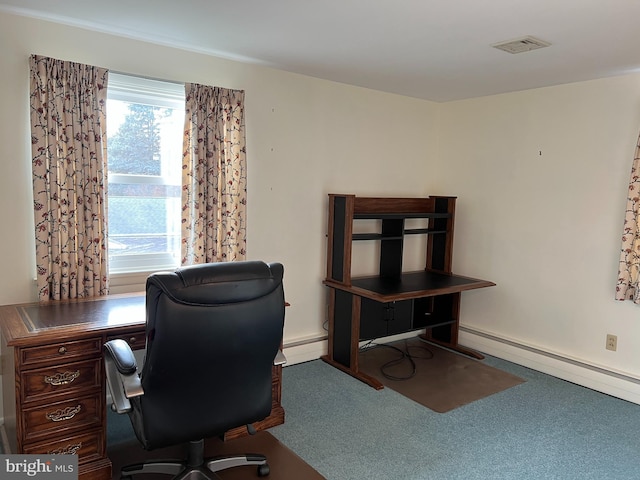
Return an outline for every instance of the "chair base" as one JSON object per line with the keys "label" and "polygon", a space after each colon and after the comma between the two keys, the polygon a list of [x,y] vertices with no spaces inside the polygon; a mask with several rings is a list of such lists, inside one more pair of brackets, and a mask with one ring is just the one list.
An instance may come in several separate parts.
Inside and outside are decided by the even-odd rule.
{"label": "chair base", "polygon": [[174,480],[220,480],[215,473],[233,467],[253,465],[257,466],[257,473],[260,478],[269,475],[270,470],[265,456],[258,454],[246,454],[221,456],[205,459],[203,458],[204,448],[204,440],[190,442],[188,458],[184,461],[153,461],[126,466],[121,469],[121,479],[126,479],[138,474],[161,474],[172,475]]}

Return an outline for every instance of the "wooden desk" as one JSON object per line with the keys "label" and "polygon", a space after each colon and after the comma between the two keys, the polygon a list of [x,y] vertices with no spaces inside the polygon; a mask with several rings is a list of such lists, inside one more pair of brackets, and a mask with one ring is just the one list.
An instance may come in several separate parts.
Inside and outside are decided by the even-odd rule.
{"label": "wooden desk", "polygon": [[[82,480],[110,480],[112,473],[111,462],[106,454],[106,388],[102,349],[104,342],[117,338],[125,339],[133,349],[145,348],[145,298],[143,294],[108,296],[76,301],[0,306],[0,325],[2,336],[2,367],[4,423],[12,453],[37,454],[67,453],[79,455],[79,475]],[[257,431],[284,423],[284,411],[281,405],[281,366],[273,366],[273,406],[270,416],[254,425]],[[240,428],[226,433],[225,438],[231,438],[243,435],[246,429]]]}
{"label": "wooden desk", "polygon": [[469,290],[493,286],[493,282],[458,275],[421,271],[406,273],[395,279],[372,277],[353,279],[350,286],[327,280],[323,283],[330,288],[328,354],[322,357],[323,360],[377,389],[383,389],[383,383],[359,370],[359,342],[411,331],[425,329],[421,337],[428,341],[479,359],[484,358],[481,354],[458,344],[459,317],[461,292]]}
{"label": "wooden desk", "polygon": [[[359,342],[424,329],[424,339],[477,358],[483,358],[481,354],[458,344],[458,336],[461,292],[496,285],[490,281],[457,275],[452,272],[453,238],[456,198],[440,196],[420,198],[396,198],[358,197],[354,195],[330,194],[329,199],[327,247],[327,274],[324,284],[330,288],[328,354],[321,358],[327,362],[377,389],[383,388],[382,382],[360,371],[358,362]],[[363,277],[352,277],[352,252],[355,242],[379,242],[379,275]],[[425,270],[412,272],[403,272],[403,254],[405,237],[409,235],[426,235]],[[379,229],[354,233],[354,223],[362,220],[379,224]],[[414,221],[422,222],[422,226],[410,225]]]}

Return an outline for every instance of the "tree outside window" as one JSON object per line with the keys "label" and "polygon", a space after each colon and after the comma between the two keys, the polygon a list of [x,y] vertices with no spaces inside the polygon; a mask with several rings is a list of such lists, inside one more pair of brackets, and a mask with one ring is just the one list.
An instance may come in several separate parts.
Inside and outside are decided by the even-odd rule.
{"label": "tree outside window", "polygon": [[176,266],[179,258],[180,187],[181,147],[184,109],[149,104],[147,92],[142,104],[130,100],[130,91],[126,101],[109,97],[107,107],[107,116],[109,123],[107,131],[107,161],[109,173],[108,212],[110,271],[117,272],[151,270]]}

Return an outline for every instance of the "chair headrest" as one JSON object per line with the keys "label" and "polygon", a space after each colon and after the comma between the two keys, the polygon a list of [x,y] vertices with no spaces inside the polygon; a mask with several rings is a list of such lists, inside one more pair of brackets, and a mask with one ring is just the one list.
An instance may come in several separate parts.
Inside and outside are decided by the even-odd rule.
{"label": "chair headrest", "polygon": [[281,285],[283,276],[283,266],[279,263],[268,264],[261,261],[235,261],[194,265],[179,268],[172,272],[160,272],[150,275],[147,280],[147,291],[152,284],[157,287],[175,302],[194,305],[207,305],[225,303],[234,303],[259,298],[272,292]]}

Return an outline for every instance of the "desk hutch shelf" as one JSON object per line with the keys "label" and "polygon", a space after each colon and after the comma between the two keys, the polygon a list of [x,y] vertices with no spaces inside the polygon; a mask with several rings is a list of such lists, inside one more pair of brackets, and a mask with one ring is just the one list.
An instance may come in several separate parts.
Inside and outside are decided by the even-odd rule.
{"label": "desk hutch shelf", "polygon": [[[417,330],[425,330],[421,338],[476,358],[484,358],[479,353],[458,345],[460,302],[460,292],[496,285],[490,281],[456,275],[451,270],[456,197],[434,196],[423,198],[395,198],[359,197],[349,194],[329,194],[327,272],[324,284],[330,289],[328,354],[322,359],[379,390],[383,387],[379,381],[359,371],[358,364],[359,342]],[[360,241],[379,241],[379,275],[352,278],[351,265],[353,244]],[[404,242],[407,235],[426,235],[426,265],[424,270],[406,273],[402,269]],[[379,220],[380,231],[368,233],[354,233],[354,222],[360,220]],[[407,220],[426,219],[427,228],[409,228]]]}

